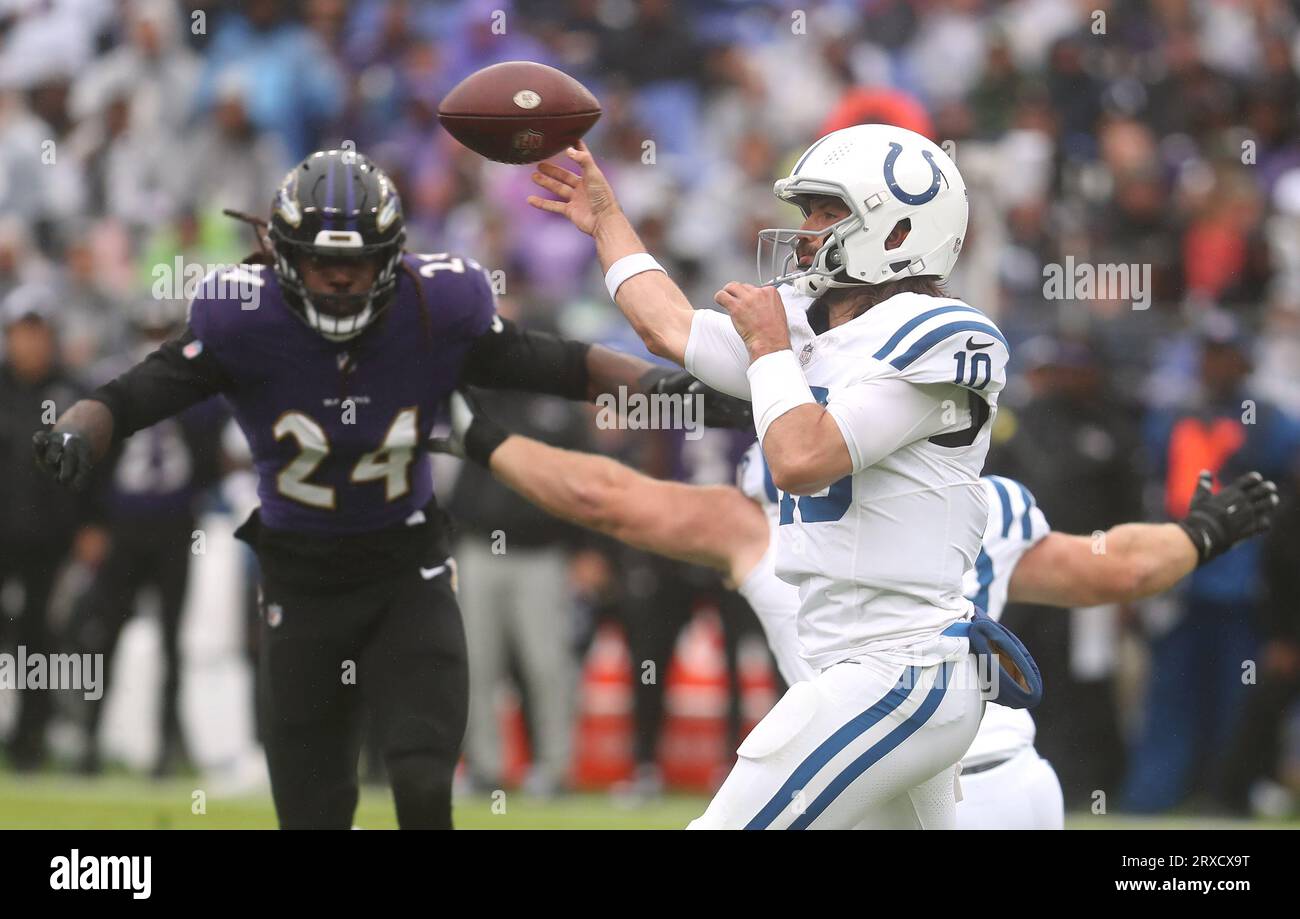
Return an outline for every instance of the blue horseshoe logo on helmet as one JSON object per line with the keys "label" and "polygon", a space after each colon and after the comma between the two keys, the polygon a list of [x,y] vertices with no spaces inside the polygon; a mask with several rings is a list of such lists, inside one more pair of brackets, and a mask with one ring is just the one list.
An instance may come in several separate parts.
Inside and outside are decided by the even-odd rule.
{"label": "blue horseshoe logo on helmet", "polygon": [[922,155],[932,169],[932,183],[928,189],[918,194],[912,194],[904,191],[897,183],[894,174],[894,164],[904,148],[896,142],[890,142],[890,151],[884,160],[884,178],[888,188],[899,200],[911,205],[922,205],[933,199],[939,193],[941,180],[947,180],[936,164],[930,150],[923,150]]}

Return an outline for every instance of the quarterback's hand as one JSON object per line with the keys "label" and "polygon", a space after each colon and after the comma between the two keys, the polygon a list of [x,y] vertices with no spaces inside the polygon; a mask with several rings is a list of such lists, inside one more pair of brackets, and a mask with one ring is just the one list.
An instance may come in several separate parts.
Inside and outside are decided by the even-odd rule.
{"label": "quarterback's hand", "polygon": [[652,394],[680,395],[684,398],[703,398],[700,417],[706,427],[752,430],[753,424],[752,406],[749,401],[736,398],[713,389],[683,370],[669,373],[657,379],[649,389]]}
{"label": "quarterback's hand", "polygon": [[48,472],[62,485],[69,485],[78,490],[83,489],[88,481],[93,467],[92,450],[87,438],[74,431],[39,431],[32,435],[36,464]]}
{"label": "quarterback's hand", "polygon": [[788,320],[777,288],[768,286],[761,287],[732,281],[714,295],[715,302],[728,312],[734,326],[746,344],[751,362],[766,354],[790,348]]}
{"label": "quarterback's hand", "polygon": [[487,468],[492,451],[509,436],[507,432],[484,414],[470,394],[462,391],[455,391],[449,400],[451,431],[447,437],[430,438],[428,445],[430,450],[472,460]]}
{"label": "quarterback's hand", "polygon": [[1179,523],[1192,541],[1203,564],[1222,554],[1239,542],[1267,530],[1279,501],[1276,485],[1257,472],[1246,473],[1217,493],[1212,492],[1212,474],[1202,470],[1191,501],[1188,515]]}
{"label": "quarterback's hand", "polygon": [[579,141],[566,152],[580,167],[581,175],[547,162],[539,163],[531,178],[535,184],[555,194],[560,200],[531,195],[527,198],[527,203],[538,209],[563,215],[584,233],[594,236],[602,219],[620,212],[619,206],[611,187],[584,143]]}

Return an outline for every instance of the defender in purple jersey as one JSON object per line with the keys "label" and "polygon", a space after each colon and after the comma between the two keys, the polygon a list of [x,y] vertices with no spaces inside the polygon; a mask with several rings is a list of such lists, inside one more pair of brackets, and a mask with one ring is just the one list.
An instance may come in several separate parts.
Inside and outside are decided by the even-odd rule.
{"label": "defender in purple jersey", "polygon": [[[282,827],[349,827],[357,799],[358,720],[364,703],[377,722],[402,827],[451,827],[451,780],[465,729],[467,702],[465,646],[442,513],[434,500],[426,443],[439,408],[458,386],[512,388],[582,400],[623,387],[646,393],[698,392],[693,378],[608,349],[519,329],[498,315],[487,275],[473,259],[451,254],[406,254],[400,199],[389,178],[361,154],[336,150],[313,153],[286,176],[274,198],[267,257],[215,272],[204,280],[191,304],[187,329],[137,365],[64,413],[52,430],[34,435],[37,458],[60,482],[78,484],[115,443],[214,394],[224,395],[251,446],[259,477],[260,507],[236,534],[255,548],[262,566],[261,670],[273,794]],[[745,406],[707,392],[704,413],[710,424],[749,425]]]}

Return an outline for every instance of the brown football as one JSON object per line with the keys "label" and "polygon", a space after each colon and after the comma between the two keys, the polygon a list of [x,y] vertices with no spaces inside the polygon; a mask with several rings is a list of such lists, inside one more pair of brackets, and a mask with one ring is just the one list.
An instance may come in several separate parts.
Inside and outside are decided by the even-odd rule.
{"label": "brown football", "polygon": [[482,156],[503,163],[521,164],[539,162],[565,149],[581,138],[601,116],[600,103],[581,83],[557,69],[534,62],[515,61],[496,64],[473,73],[454,87],[442,100],[437,114],[441,123],[453,137]]}

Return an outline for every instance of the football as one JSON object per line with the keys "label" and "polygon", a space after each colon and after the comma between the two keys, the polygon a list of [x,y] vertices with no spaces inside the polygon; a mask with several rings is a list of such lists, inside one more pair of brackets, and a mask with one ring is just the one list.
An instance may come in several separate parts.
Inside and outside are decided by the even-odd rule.
{"label": "football", "polygon": [[496,64],[471,74],[452,89],[440,103],[438,117],[443,126],[456,140],[488,159],[509,164],[526,164],[544,160],[578,141],[602,115],[599,101],[581,83],[559,70],[535,62],[515,61]]}

